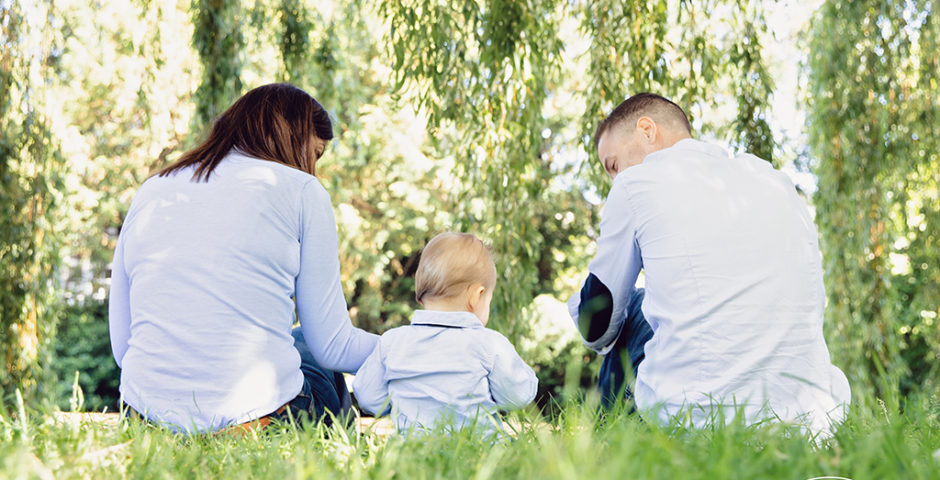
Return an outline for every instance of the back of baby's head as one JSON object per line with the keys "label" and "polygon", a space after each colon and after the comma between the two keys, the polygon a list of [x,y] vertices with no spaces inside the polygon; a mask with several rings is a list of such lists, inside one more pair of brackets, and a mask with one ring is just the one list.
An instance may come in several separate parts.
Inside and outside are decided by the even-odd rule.
{"label": "back of baby's head", "polygon": [[478,283],[491,290],[494,286],[496,279],[495,265],[489,250],[483,242],[474,235],[467,233],[446,232],[437,235],[428,242],[421,254],[418,268],[415,276],[416,300],[420,303],[428,299],[440,299],[453,297],[461,293],[474,284]]}

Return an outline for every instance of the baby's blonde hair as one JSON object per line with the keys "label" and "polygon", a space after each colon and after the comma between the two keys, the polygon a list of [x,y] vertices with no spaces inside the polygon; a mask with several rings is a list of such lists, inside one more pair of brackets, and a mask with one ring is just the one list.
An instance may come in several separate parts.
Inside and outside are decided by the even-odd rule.
{"label": "baby's blonde hair", "polygon": [[415,277],[416,301],[422,304],[425,299],[449,298],[457,295],[475,283],[479,283],[489,290],[495,286],[496,276],[495,264],[487,246],[474,235],[467,233],[444,232],[431,239],[422,252]]}

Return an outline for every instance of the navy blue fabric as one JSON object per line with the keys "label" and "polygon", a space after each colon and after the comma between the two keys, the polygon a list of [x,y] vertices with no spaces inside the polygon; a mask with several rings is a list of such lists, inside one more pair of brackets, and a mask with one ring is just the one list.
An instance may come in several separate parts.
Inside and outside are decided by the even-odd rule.
{"label": "navy blue fabric", "polygon": [[633,375],[630,380],[635,380],[639,365],[645,357],[644,345],[652,338],[653,333],[641,310],[642,303],[645,293],[645,289],[637,289],[631,298],[626,311],[626,317],[613,349],[605,356],[601,367],[598,385],[601,392],[602,407],[611,408],[618,399],[632,400],[633,396],[632,390],[627,384],[627,361],[629,360]]}
{"label": "navy blue fabric", "polygon": [[292,417],[296,419],[308,418],[314,421],[320,420],[328,424],[332,423],[332,419],[327,413],[339,417],[348,412],[351,404],[351,398],[342,374],[325,369],[317,363],[306,343],[301,328],[293,328],[294,347],[298,350],[301,360],[301,370],[304,376],[304,381],[300,394],[288,403],[288,409],[279,414],[272,414],[272,419],[287,421]]}
{"label": "navy blue fabric", "polygon": [[613,298],[610,289],[592,273],[588,275],[580,292],[580,302],[578,308],[579,330],[582,336],[589,342],[595,341],[605,333],[610,324],[613,310]]}

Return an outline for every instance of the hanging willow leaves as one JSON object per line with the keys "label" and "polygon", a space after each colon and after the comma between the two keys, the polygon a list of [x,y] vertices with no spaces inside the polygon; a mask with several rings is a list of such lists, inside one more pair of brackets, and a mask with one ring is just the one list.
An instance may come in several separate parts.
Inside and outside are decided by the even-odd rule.
{"label": "hanging willow leaves", "polygon": [[[726,92],[744,83],[757,83],[738,99],[748,120],[727,127],[741,144],[769,157],[774,143],[762,115],[771,89],[760,56],[761,7],[748,1],[738,23],[728,24],[742,39],[731,53],[730,40],[718,39],[709,27],[717,21],[709,16],[716,5],[735,6],[743,2],[624,2],[612,1],[580,2],[473,0],[456,2],[412,1],[381,3],[381,12],[387,20],[398,89],[414,94],[429,116],[429,127],[436,135],[439,149],[459,158],[462,199],[456,206],[461,227],[488,237],[500,259],[501,280],[513,287],[502,289],[495,305],[498,312],[511,313],[527,303],[533,296],[537,275],[533,267],[544,240],[532,222],[547,181],[551,181],[552,167],[545,154],[546,143],[539,135],[551,121],[543,116],[543,106],[562,68],[562,43],[557,34],[565,18],[583,18],[582,31],[590,41],[583,137],[584,150],[594,156],[592,131],[604,114],[632,92],[655,91],[686,103],[693,113],[695,104],[708,103],[716,91]],[[606,191],[608,181],[597,161],[588,163],[591,181]]]}
{"label": "hanging willow leaves", "polygon": [[736,39],[730,50],[729,60],[732,65],[730,72],[735,81],[732,86],[737,95],[737,115],[727,128],[719,131],[727,132],[734,145],[774,164],[773,152],[775,144],[773,133],[767,119],[767,111],[774,88],[772,78],[768,72],[762,56],[761,38],[766,35],[766,26],[762,11],[752,2],[734,10],[733,20],[737,34]]}
{"label": "hanging willow leaves", "polygon": [[[623,2],[611,0],[584,2],[582,30],[591,40],[586,107],[582,121],[584,125],[583,146],[590,156],[586,174],[604,195],[609,187],[609,179],[595,156],[593,132],[599,122],[620,102],[631,95],[645,91],[657,93],[672,99],[682,106],[703,133],[714,133],[731,141],[732,145],[770,160],[775,144],[766,116],[773,84],[762,58],[762,39],[766,34],[762,3],[754,1],[728,1],[716,0],[700,2],[683,1]],[[737,118],[728,124],[717,123],[711,118],[704,118],[699,114],[705,109],[716,106],[722,101],[738,103]]]}
{"label": "hanging willow leaves", "polygon": [[[412,277],[421,247],[435,232],[453,228],[476,232],[492,242],[501,269],[493,324],[516,339],[534,319],[518,312],[538,293],[562,299],[576,289],[589,255],[599,210],[586,203],[581,192],[593,186],[603,196],[609,181],[595,159],[592,135],[597,122],[623,98],[640,90],[653,90],[674,99],[691,114],[696,136],[718,138],[771,159],[774,141],[767,127],[770,80],[764,11],[772,2],[717,0],[589,1],[375,1],[297,0],[138,2],[41,2],[1,2],[0,68],[0,198],[10,214],[0,218],[2,336],[0,356],[16,374],[3,373],[3,381],[36,385],[31,349],[7,346],[18,338],[42,346],[54,322],[23,323],[23,319],[49,319],[51,271],[64,280],[59,301],[70,303],[66,313],[106,322],[101,309],[115,237],[129,201],[151,167],[165,165],[247,86],[288,80],[308,90],[329,109],[337,135],[317,172],[336,206],[344,287],[354,322],[376,333],[406,323],[414,307]],[[807,79],[812,166],[819,179],[815,201],[824,252],[829,303],[827,334],[836,364],[846,368],[858,395],[877,379],[884,389],[900,380],[903,393],[938,385],[940,266],[938,158],[938,1],[827,2],[813,20]],[[540,384],[562,386],[565,361],[535,334],[518,345],[538,343]],[[23,23],[22,12],[47,11],[46,22]],[[63,334],[63,340],[93,336],[97,327]],[[583,361],[582,349],[575,347],[564,358]],[[111,362],[107,355],[86,361],[89,366]],[[67,176],[68,195],[59,193],[61,175]],[[74,371],[63,371],[70,389]]]}
{"label": "hanging willow leaves", "polygon": [[242,88],[240,55],[245,44],[242,32],[242,11],[239,2],[220,0],[193,0],[192,9],[194,26],[193,43],[204,66],[202,81],[196,92],[197,105],[193,132],[197,134],[242,94]]}
{"label": "hanging willow leaves", "polygon": [[284,65],[284,81],[297,84],[302,80],[305,69],[304,65],[307,61],[310,45],[310,34],[313,27],[307,9],[300,0],[282,0],[279,6],[282,30],[279,45]]}
{"label": "hanging willow leaves", "polygon": [[[54,329],[54,267],[58,262],[59,239],[55,236],[56,210],[61,190],[65,163],[59,155],[46,118],[42,112],[46,69],[40,67],[54,62],[52,41],[55,37],[48,32],[48,27],[31,28],[17,2],[0,4],[0,92],[0,192],[0,202],[5,212],[0,218],[0,351],[0,403],[15,389],[22,390],[29,399],[38,388],[49,339]],[[33,5],[40,15],[48,13],[49,3]],[[27,46],[40,46],[39,50]]]}
{"label": "hanging willow leaves", "polygon": [[504,288],[497,289],[494,305],[496,324],[512,336],[526,329],[511,314],[530,301],[538,280],[537,265],[543,238],[536,223],[535,208],[549,179],[550,169],[542,155],[543,141],[540,133],[546,124],[541,111],[547,96],[546,82],[557,72],[561,43],[556,34],[560,13],[554,2],[502,0],[449,2],[417,1],[383,3],[381,9],[389,24],[389,34],[395,58],[398,88],[415,89],[420,106],[427,109],[432,131],[456,127],[457,134],[448,138],[437,134],[438,146],[457,159],[457,177],[463,180],[455,207],[457,228],[479,234],[491,242]]}
{"label": "hanging willow leaves", "polygon": [[892,392],[900,380],[903,393],[915,388],[936,388],[937,361],[940,357],[940,286],[940,252],[937,235],[940,216],[938,181],[940,141],[936,134],[938,98],[936,2],[913,2],[885,0],[864,2],[828,1],[816,13],[809,35],[808,81],[809,135],[819,186],[815,199],[824,258],[828,299],[827,317],[834,354],[845,362],[846,372],[856,385],[875,384],[875,393]]}
{"label": "hanging willow leaves", "polygon": [[[593,130],[614,107],[634,93],[650,91],[669,97],[676,97],[675,85],[665,74],[663,61],[665,36],[668,20],[668,4],[665,0],[652,2],[625,2],[613,0],[585,2],[582,28],[592,41],[588,74],[587,103],[582,122],[585,126],[582,145],[592,159],[586,164],[592,183],[600,186],[604,196],[610,185],[606,173],[596,158]],[[690,102],[694,99],[688,94],[684,100]]]}

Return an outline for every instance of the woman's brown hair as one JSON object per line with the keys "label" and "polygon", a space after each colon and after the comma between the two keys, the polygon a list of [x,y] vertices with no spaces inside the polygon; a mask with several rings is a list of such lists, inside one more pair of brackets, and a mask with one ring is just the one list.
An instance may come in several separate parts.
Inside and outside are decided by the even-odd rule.
{"label": "woman's brown hair", "polygon": [[303,90],[290,84],[278,83],[257,87],[246,93],[215,119],[208,137],[199,145],[183,154],[178,161],[160,170],[157,175],[162,177],[189,166],[196,165],[193,179],[197,181],[207,181],[211,173],[226,155],[233,149],[249,156],[285,164],[315,176],[315,165],[322,153],[315,138],[325,141],[333,138],[332,125],[329,116],[321,104]]}

